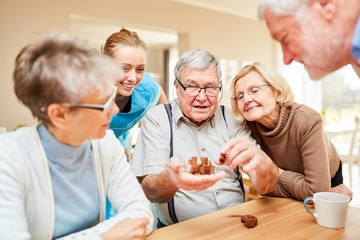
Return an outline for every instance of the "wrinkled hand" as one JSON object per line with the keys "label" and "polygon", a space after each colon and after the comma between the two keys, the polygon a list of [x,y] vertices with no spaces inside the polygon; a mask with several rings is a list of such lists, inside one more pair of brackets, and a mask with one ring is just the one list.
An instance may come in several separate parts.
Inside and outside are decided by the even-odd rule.
{"label": "wrinkled hand", "polygon": [[353,192],[345,185],[343,184],[341,184],[337,186],[330,189],[330,192],[333,192],[342,194],[348,196],[350,199],[351,202],[353,196]]}
{"label": "wrinkled hand", "polygon": [[220,171],[214,174],[210,175],[194,175],[186,171],[186,168],[181,160],[176,157],[172,157],[169,161],[166,169],[166,173],[170,181],[175,185],[180,188],[184,190],[203,190],[210,187],[225,176],[225,171]]}
{"label": "wrinkled hand", "polygon": [[122,239],[126,240],[131,239],[137,240],[144,239],[146,231],[146,227],[149,222],[150,221],[146,218],[136,218],[134,219],[130,218],[126,218],[116,224],[110,229],[106,232],[100,235],[100,236],[103,240]]}
{"label": "wrinkled hand", "polygon": [[[221,151],[221,155],[226,155],[224,163],[226,165],[231,169],[234,169],[238,166],[240,166],[244,172],[248,174],[253,185],[256,191],[261,194],[266,194],[274,190],[278,182],[279,174],[279,169],[267,155],[253,143],[247,139],[243,138],[235,138],[230,140],[222,146]],[[215,160],[216,164],[222,164],[219,159]]]}
{"label": "wrinkled hand", "polygon": [[[269,157],[260,149],[253,143],[247,139],[243,138],[235,138],[230,140],[222,146],[221,151],[222,154],[226,154],[226,158],[224,164],[228,166],[230,169],[234,169],[240,165],[245,172],[249,172],[251,170],[261,171],[267,169],[268,165],[273,165],[273,163]],[[218,158],[215,161],[216,164],[221,164]]]}

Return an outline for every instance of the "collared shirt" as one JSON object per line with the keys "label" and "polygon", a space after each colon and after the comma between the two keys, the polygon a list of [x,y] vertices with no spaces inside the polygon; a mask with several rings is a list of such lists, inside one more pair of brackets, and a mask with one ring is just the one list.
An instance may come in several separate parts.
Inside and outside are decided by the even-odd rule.
{"label": "collared shirt", "polygon": [[[226,166],[221,166],[215,165],[214,160],[219,158],[222,145],[232,138],[237,137],[243,137],[251,139],[249,130],[244,122],[237,121],[232,115],[231,110],[225,106],[224,114],[226,122],[219,106],[214,115],[199,127],[191,123],[182,112],[177,102],[173,100],[171,103],[173,115],[173,155],[180,158],[184,163],[188,170],[190,170],[190,166],[187,161],[193,157],[198,157],[198,162],[200,162],[200,157],[207,157],[215,167],[215,172],[222,170],[226,172],[226,176],[217,182],[214,186],[202,191],[185,191],[180,189],[175,195],[174,202],[176,215],[178,220],[182,221],[235,205],[244,202],[243,194],[240,188],[237,174]],[[137,176],[144,176],[150,174],[157,174],[164,170],[169,159],[170,151],[170,129],[169,122],[166,111],[163,105],[158,105],[148,111],[144,118],[142,126],[139,134],[131,164],[132,169]],[[156,204],[158,217],[162,223],[168,225],[172,223],[168,213],[167,204]]]}
{"label": "collared shirt", "polygon": [[353,40],[352,44],[351,53],[357,60],[358,62],[358,66],[360,66],[360,16],[359,16],[356,27],[355,28]]}

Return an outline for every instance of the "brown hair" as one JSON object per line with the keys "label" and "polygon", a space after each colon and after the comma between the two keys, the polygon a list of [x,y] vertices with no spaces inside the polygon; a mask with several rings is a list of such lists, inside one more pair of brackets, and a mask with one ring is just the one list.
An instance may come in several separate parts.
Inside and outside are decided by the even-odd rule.
{"label": "brown hair", "polygon": [[113,57],[116,53],[116,51],[119,45],[137,47],[141,47],[146,50],[147,50],[147,48],[145,42],[141,40],[140,36],[135,32],[134,31],[130,31],[125,28],[123,28],[118,32],[116,32],[110,35],[107,39],[104,45],[102,45],[101,50],[103,53],[109,56]]}

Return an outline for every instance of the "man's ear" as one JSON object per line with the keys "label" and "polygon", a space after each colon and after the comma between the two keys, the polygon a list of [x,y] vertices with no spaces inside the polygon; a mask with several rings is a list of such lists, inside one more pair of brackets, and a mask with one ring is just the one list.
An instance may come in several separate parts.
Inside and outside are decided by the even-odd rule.
{"label": "man's ear", "polygon": [[69,119],[69,108],[56,103],[52,103],[54,104],[50,104],[47,109],[47,113],[53,125],[58,128],[63,128],[66,126]]}
{"label": "man's ear", "polygon": [[311,2],[319,14],[323,16],[326,21],[329,21],[333,19],[336,11],[337,5],[338,5],[337,0],[313,0],[309,2]]}
{"label": "man's ear", "polygon": [[174,83],[174,84],[176,91],[178,89],[179,85],[176,80],[175,78]]}

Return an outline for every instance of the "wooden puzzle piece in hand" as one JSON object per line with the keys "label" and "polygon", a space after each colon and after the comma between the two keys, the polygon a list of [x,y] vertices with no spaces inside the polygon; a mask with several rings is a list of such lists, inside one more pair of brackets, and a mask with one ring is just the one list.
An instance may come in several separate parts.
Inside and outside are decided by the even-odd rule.
{"label": "wooden puzzle piece in hand", "polygon": [[224,164],[226,159],[226,154],[220,153],[220,155],[219,160],[220,164]]}
{"label": "wooden puzzle piece in hand", "polygon": [[197,162],[197,157],[192,157],[192,158],[188,160],[188,164],[192,167],[191,168],[189,171],[189,173],[196,175],[212,174],[214,171],[214,167],[211,162],[212,161],[209,161],[207,157],[201,157],[201,162]]}

